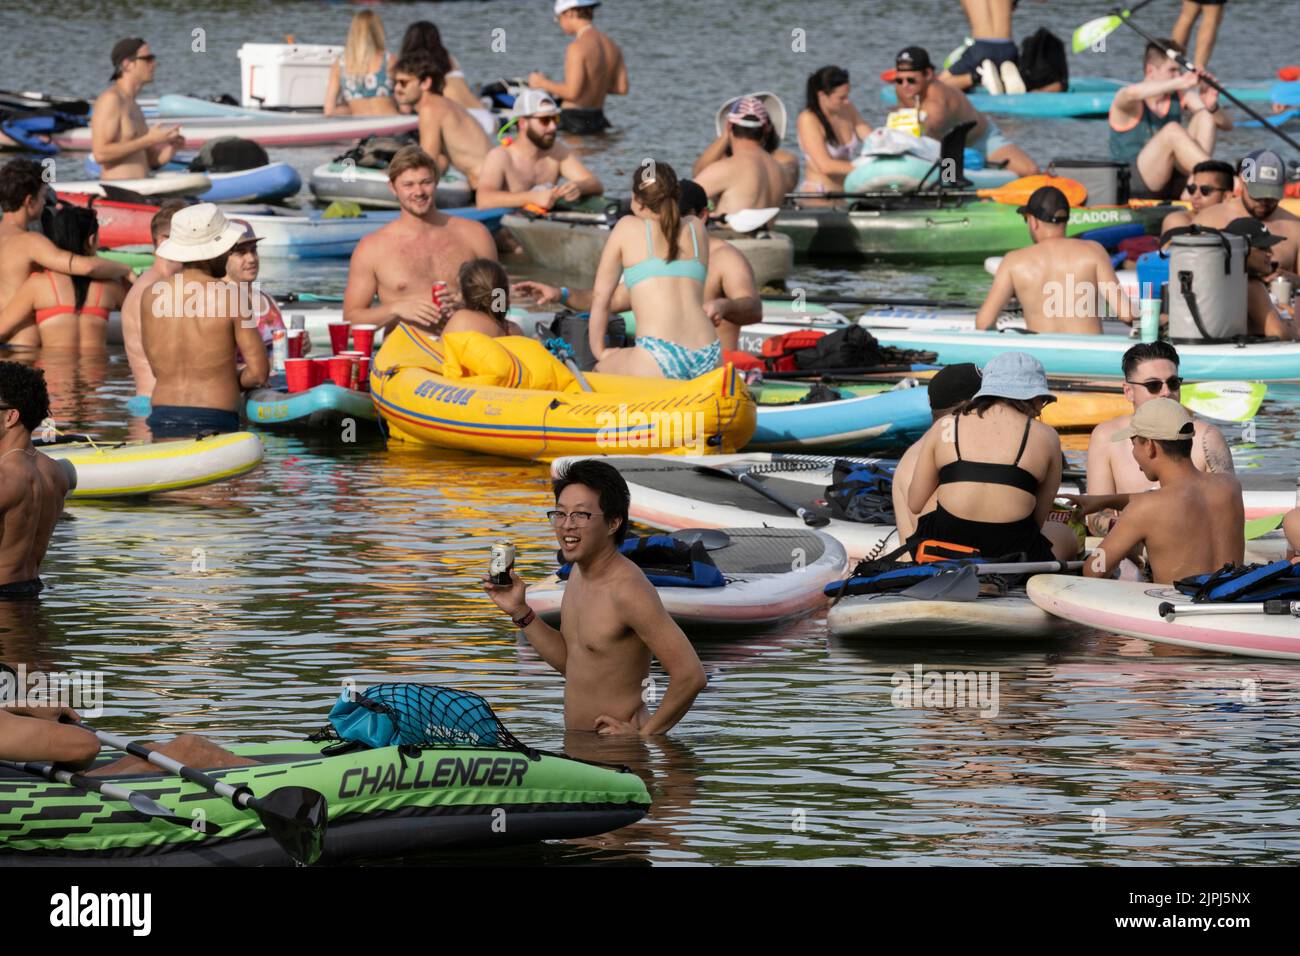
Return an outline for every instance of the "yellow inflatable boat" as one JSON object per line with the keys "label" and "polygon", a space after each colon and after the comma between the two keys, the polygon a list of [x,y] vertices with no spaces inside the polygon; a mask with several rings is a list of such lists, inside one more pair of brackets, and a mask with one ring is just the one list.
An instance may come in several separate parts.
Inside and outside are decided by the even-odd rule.
{"label": "yellow inflatable boat", "polygon": [[546,460],[566,455],[736,453],[748,442],[756,426],[756,405],[740,377],[729,364],[688,382],[586,373],[592,392],[584,392],[574,376],[536,340],[517,336],[494,338],[475,332],[453,333],[439,339],[400,324],[384,341],[372,364],[370,391],[393,439],[515,458]]}

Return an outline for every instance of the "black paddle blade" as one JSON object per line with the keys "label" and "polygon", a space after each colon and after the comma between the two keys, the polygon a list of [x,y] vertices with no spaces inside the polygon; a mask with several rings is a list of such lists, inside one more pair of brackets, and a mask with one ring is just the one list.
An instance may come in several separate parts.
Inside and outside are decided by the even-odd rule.
{"label": "black paddle blade", "polygon": [[218,835],[221,831],[220,827],[205,820],[200,825],[196,820],[174,812],[141,793],[132,792],[127,800],[132,809],[144,816],[153,819],[161,819],[172,824],[194,830],[206,836]]}
{"label": "black paddle blade", "polygon": [[328,820],[328,803],[322,793],[311,789],[293,786],[276,789],[263,797],[250,799],[246,806],[256,813],[270,836],[295,862],[305,865],[313,864],[321,856]]}
{"label": "black paddle blade", "polygon": [[815,528],[819,528],[824,527],[830,524],[830,518],[809,513],[804,515],[804,521],[807,526]]}
{"label": "black paddle blade", "polygon": [[707,551],[712,551],[727,547],[731,544],[731,539],[722,529],[682,529],[672,533],[672,537],[688,545],[698,542],[702,543]]}
{"label": "black paddle blade", "polygon": [[902,596],[918,600],[973,601],[980,596],[980,582],[974,566],[967,565],[956,571],[945,572],[924,580],[901,592]]}

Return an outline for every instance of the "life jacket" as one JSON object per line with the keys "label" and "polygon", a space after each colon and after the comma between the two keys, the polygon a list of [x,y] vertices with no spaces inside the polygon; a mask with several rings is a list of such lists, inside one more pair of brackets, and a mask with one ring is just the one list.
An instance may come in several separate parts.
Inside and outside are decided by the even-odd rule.
{"label": "life jacket", "polygon": [[1267,564],[1253,564],[1242,567],[1229,564],[1215,572],[1187,577],[1174,582],[1174,587],[1181,592],[1191,596],[1193,603],[1213,603],[1262,602],[1270,600],[1300,600],[1300,564],[1293,564],[1285,559]]}
{"label": "life jacket", "polygon": [[892,498],[892,484],[896,463],[884,461],[868,463],[852,462],[840,459],[835,462],[832,472],[832,484],[827,487],[824,496],[834,518],[849,521],[883,524],[896,524]]}
{"label": "life jacket", "polygon": [[399,150],[405,146],[419,141],[409,133],[396,136],[380,136],[372,135],[360,140],[354,147],[336,158],[334,162],[341,162],[349,159],[353,160],[356,166],[368,168],[385,169]]}
{"label": "life jacket", "polygon": [[799,366],[796,361],[797,353],[813,346],[826,335],[826,331],[811,329],[793,331],[769,338],[762,343],[761,355],[768,372],[790,372],[798,370]]}
{"label": "life jacket", "polygon": [[[726,581],[702,542],[697,541],[689,544],[668,535],[652,535],[643,537],[629,537],[620,544],[620,552],[642,570],[651,584],[657,586],[708,588],[725,586]],[[565,562],[556,573],[560,580],[567,580],[572,570],[571,564]]]}

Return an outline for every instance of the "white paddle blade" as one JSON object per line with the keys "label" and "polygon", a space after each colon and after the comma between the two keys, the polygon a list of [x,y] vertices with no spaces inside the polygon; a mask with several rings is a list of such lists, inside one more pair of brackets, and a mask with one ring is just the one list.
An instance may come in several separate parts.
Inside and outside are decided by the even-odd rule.
{"label": "white paddle blade", "polygon": [[780,207],[769,207],[758,209],[745,209],[729,214],[725,217],[726,225],[735,232],[745,234],[753,232],[768,224],[780,211]]}

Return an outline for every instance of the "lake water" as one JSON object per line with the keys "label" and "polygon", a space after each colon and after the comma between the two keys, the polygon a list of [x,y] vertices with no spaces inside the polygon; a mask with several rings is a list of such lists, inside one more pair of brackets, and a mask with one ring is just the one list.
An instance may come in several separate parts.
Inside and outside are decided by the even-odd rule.
{"label": "lake water", "polygon": [[[671,737],[647,745],[563,735],[560,681],[476,588],[492,540],[514,540],[526,579],[553,569],[554,541],[542,514],[550,504],[545,466],[362,442],[328,448],[265,432],[266,464],[238,481],[135,503],[73,505],[55,533],[46,567],[47,596],[35,610],[0,606],[0,658],[107,672],[108,728],[148,736],[200,731],[230,742],[298,735],[318,728],[343,681],[419,680],[479,691],[525,743],[632,766],[647,779],[656,805],[646,821],[599,838],[513,850],[485,857],[503,862],[700,864],[989,863],[1279,863],[1300,857],[1300,792],[1295,771],[1300,671],[1291,665],[1193,653],[1099,633],[1027,645],[963,647],[932,643],[887,647],[830,640],[822,615],[767,632],[698,642],[711,685]],[[617,193],[645,154],[687,167],[712,135],[712,115],[723,98],[755,89],[774,89],[796,113],[804,76],[827,61],[847,66],[857,82],[854,97],[871,122],[881,120],[874,78],[903,44],[923,42],[938,59],[964,35],[955,2],[636,4],[612,0],[597,18],[626,48],[633,93],[608,107],[619,132],[585,145],[590,162]],[[161,57],[156,92],[238,93],[237,46],[293,33],[304,42],[341,42],[356,6],[321,3],[232,3],[199,12],[184,3],[153,4],[107,22],[101,4],[8,2],[0,12],[7,86],[92,96],[108,76],[108,49],[117,34],[144,34]],[[564,40],[540,2],[375,5],[395,39],[409,20],[433,18],[474,81],[560,67]],[[59,426],[107,437],[144,436],[124,407],[133,390],[123,354],[74,368],[46,359]],[[800,264],[794,282],[812,290],[952,297],[981,295],[988,282],[978,269],[827,268]],[[1276,28],[1276,7],[1234,2],[1213,63],[1225,80],[1264,80],[1296,54],[1291,33]],[[998,676],[998,712],[893,707],[891,677],[924,670],[985,670]],[[1253,442],[1229,434],[1240,463],[1277,476],[1294,475],[1300,390],[1279,386],[1262,409]],[[1040,159],[1105,150],[1101,123],[1004,121],[1002,128]],[[269,267],[268,286],[277,291],[341,292],[346,263]],[[1131,77],[1142,43],[1120,32],[1106,54],[1073,59],[1074,73]],[[1019,35],[1045,23],[1061,35],[1110,5],[1023,5]],[[1258,130],[1225,136],[1224,155],[1269,142]],[[286,154],[304,172],[334,154],[325,148]],[[808,53],[790,52],[793,29],[806,30]],[[507,54],[488,49],[495,28],[506,29]],[[189,53],[195,28],[205,30],[207,53]],[[60,175],[81,176],[74,162],[62,162]]]}

